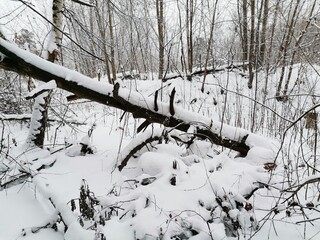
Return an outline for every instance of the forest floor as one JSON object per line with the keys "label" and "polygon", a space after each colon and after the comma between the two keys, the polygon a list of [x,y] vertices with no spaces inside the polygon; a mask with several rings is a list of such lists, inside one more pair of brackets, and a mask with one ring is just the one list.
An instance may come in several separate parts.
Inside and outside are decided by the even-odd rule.
{"label": "forest floor", "polygon": [[[265,138],[264,147],[253,146],[246,157],[239,157],[236,152],[212,144],[206,140],[193,138],[193,129],[184,133],[155,124],[137,135],[137,127],[143,122],[124,112],[81,99],[67,104],[64,92],[56,91],[50,111],[50,118],[57,120],[51,122],[46,135],[45,149],[31,148],[25,144],[28,133],[29,121],[2,121],[2,136],[0,170],[0,182],[2,186],[9,182],[13,182],[0,190],[0,239],[55,239],[113,239],[233,239],[318,239],[320,232],[319,193],[318,184],[319,180],[317,144],[317,130],[305,129],[305,118],[291,126],[292,122],[316,103],[309,93],[317,94],[318,77],[301,65],[295,65],[293,79],[306,79],[300,84],[291,83],[291,94],[300,93],[286,102],[278,102],[273,98],[274,92],[270,90],[265,100],[262,93],[263,83],[256,87],[256,91],[246,89],[246,77],[238,70],[224,71],[208,76],[205,92],[200,91],[202,77],[194,78],[192,82],[175,79],[164,83],[157,81],[119,80],[120,86],[139,92],[143,96],[152,96],[158,88],[162,101],[168,101],[172,89],[176,88],[175,104],[189,111],[195,112],[232,126],[252,130]],[[158,136],[162,139],[148,144],[130,158],[127,166],[120,172],[117,167],[130,149],[145,141],[151,136]],[[274,89],[277,76],[277,71],[270,77],[269,89]],[[31,173],[20,181],[14,181],[26,172]],[[82,152],[83,145],[87,146],[93,152]],[[257,77],[263,82],[263,74]],[[188,145],[176,139],[183,139]]]}

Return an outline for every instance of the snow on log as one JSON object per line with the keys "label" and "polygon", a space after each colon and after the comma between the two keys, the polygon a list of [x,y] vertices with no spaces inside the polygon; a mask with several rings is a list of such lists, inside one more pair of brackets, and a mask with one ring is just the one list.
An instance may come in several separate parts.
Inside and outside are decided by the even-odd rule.
{"label": "snow on log", "polygon": [[83,229],[78,221],[77,217],[66,204],[61,201],[58,196],[50,186],[49,184],[44,182],[42,175],[37,175],[33,178],[33,182],[37,187],[38,191],[51,202],[51,203],[58,212],[62,219],[62,220],[67,227],[67,230],[64,236],[66,240],[95,240],[95,232],[92,230],[87,230]]}
{"label": "snow on log", "polygon": [[35,89],[34,89],[26,95],[26,98],[27,100],[35,98],[41,94],[47,91],[55,89],[57,86],[55,81],[53,80],[50,81],[40,86]]}
{"label": "snow on log", "polygon": [[274,142],[243,129],[230,126],[199,114],[191,112],[179,107],[175,107],[175,113],[173,117],[170,113],[170,107],[169,103],[157,102],[158,111],[155,111],[154,98],[143,96],[137,92],[119,87],[115,88],[112,84],[104,83],[96,81],[75,71],[66,68],[49,62],[31,53],[18,48],[18,47],[0,38],[0,52],[6,56],[0,63],[0,68],[11,71],[30,76],[44,82],[55,80],[58,87],[73,93],[78,96],[132,113],[134,118],[143,118],[151,122],[162,124],[167,127],[171,127],[186,132],[193,125],[196,129],[195,134],[200,137],[207,138],[213,143],[239,152],[241,156],[246,156],[251,147],[258,146],[273,150],[278,145]]}
{"label": "snow on log", "polygon": [[46,108],[47,108],[49,93],[50,92],[46,91],[37,96],[35,99],[30,125],[30,129],[26,142],[29,146],[37,145],[35,146],[43,147],[45,128],[46,123],[48,118]]}
{"label": "snow on log", "polygon": [[136,153],[149,143],[151,143],[155,141],[159,141],[162,138],[164,129],[152,129],[154,128],[144,131],[146,132],[141,133],[135,138],[131,141],[129,145],[128,145],[124,148],[119,156],[119,159],[121,162],[118,168],[121,171],[127,164],[130,158]]}

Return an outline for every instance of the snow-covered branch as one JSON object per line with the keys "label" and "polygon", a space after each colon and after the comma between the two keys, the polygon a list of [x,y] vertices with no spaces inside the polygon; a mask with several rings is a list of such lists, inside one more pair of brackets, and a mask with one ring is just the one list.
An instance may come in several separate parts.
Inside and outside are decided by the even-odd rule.
{"label": "snow-covered branch", "polygon": [[[213,143],[239,152],[241,156],[246,156],[250,148],[257,145],[268,149],[274,149],[274,143],[271,141],[250,132],[246,130],[230,126],[203,116],[178,107],[174,107],[174,116],[170,110],[170,104],[158,101],[156,103],[152,97],[144,97],[140,93],[109,84],[96,81],[77,72],[49,62],[29,52],[25,51],[0,38],[0,52],[6,56],[0,64],[1,68],[30,76],[44,82],[55,80],[58,87],[71,92],[78,96],[92,100],[102,104],[117,108],[132,113],[135,118],[144,118],[151,122],[162,124],[167,127],[171,127],[186,132],[191,126],[195,127],[195,134],[200,137],[207,138]],[[157,107],[155,110],[155,103]]]}
{"label": "snow-covered branch", "polygon": [[34,89],[29,93],[28,94],[26,97],[27,100],[34,98],[35,98],[43,93],[48,91],[51,90],[55,89],[57,86],[54,80],[53,80],[51,81],[50,81],[40,86],[35,89]]}

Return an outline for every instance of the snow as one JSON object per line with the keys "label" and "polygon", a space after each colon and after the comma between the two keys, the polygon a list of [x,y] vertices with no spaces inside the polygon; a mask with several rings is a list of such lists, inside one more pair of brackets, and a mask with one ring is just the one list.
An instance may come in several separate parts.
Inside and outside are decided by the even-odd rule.
{"label": "snow", "polygon": [[28,52],[0,38],[0,45],[7,49],[9,49],[26,62],[38,67],[38,68],[43,69],[48,72],[58,76],[68,81],[77,83],[77,84],[93,90],[99,93],[107,95],[111,94],[113,89],[112,85],[96,81],[77,72],[50,62],[42,58]]}
{"label": "snow", "polygon": [[155,154],[151,152],[147,152],[143,154],[142,154],[139,159],[138,165],[142,172],[148,174],[152,176],[155,176],[161,173],[163,173],[172,168],[176,161],[177,167],[177,169],[180,170],[187,171],[187,168],[183,161],[177,158],[176,158],[169,154],[159,153]]}
{"label": "snow", "polygon": [[134,231],[130,224],[126,223],[121,223],[121,221],[119,219],[115,218],[111,220],[110,220],[106,226],[102,228],[102,230],[105,236],[108,236],[109,239],[116,240],[121,240],[125,239],[130,240],[134,240]]}
{"label": "snow", "polygon": [[[90,138],[87,133],[87,127],[76,134],[76,138],[71,134],[66,132],[69,142],[76,146],[82,142],[96,147],[97,151],[92,155],[81,156],[76,154],[71,156],[68,148],[53,155],[47,150],[28,150],[24,148],[9,149],[18,158],[20,163],[27,163],[33,171],[43,164],[54,165],[35,173],[33,181],[23,185],[19,185],[0,192],[1,205],[0,210],[7,218],[0,217],[0,238],[13,239],[20,235],[22,228],[26,229],[26,239],[44,238],[49,239],[93,239],[95,234],[108,236],[112,239],[152,238],[163,234],[165,239],[183,234],[193,239],[227,239],[223,219],[227,217],[218,205],[216,198],[222,199],[222,206],[230,208],[229,215],[231,219],[238,221],[242,227],[239,239],[247,239],[254,231],[252,227],[256,228],[259,220],[263,219],[266,213],[265,209],[274,207],[276,203],[277,191],[264,188],[256,192],[253,197],[247,200],[243,197],[262,183],[278,187],[283,169],[280,165],[275,171],[271,181],[269,173],[263,167],[264,163],[273,162],[276,143],[268,138],[249,135],[247,141],[253,144],[246,158],[240,158],[226,150],[222,151],[208,141],[196,140],[187,148],[183,144],[178,146],[172,136],[178,136],[186,142],[195,130],[190,128],[188,133],[167,130],[169,142],[156,142],[137,152],[136,158],[132,158],[121,173],[116,167],[120,159],[127,154],[138,144],[153,136],[161,136],[164,130],[156,125],[136,135],[134,131],[135,121],[131,120],[125,124],[112,121],[117,112],[109,113],[101,106],[90,103],[78,112],[78,118],[86,108],[89,125],[96,124]],[[97,213],[113,213],[104,225],[99,225],[96,232],[81,227],[78,222],[79,210],[72,212],[70,206],[70,200],[79,198],[79,189],[83,178],[100,202],[102,208],[96,207]],[[301,220],[297,216],[281,222],[281,213],[286,211],[287,206],[283,206],[279,215],[274,215],[277,222],[276,231],[269,231],[268,224],[255,235],[254,239],[282,239],[287,235],[299,240],[304,226],[294,225],[295,230],[288,233],[288,229],[292,229],[293,222]],[[64,235],[61,223],[58,232],[44,228],[34,235],[27,228],[41,226],[55,218],[57,211],[63,212],[62,218],[70,225],[68,230]],[[253,210],[248,211],[236,208],[236,202],[253,205]],[[150,83],[157,86],[156,82],[141,84],[146,96],[151,90]],[[310,237],[318,231],[319,226],[317,224],[307,232]],[[18,213],[28,217],[28,221],[21,218],[17,223],[14,216]],[[48,200],[49,196],[56,204],[56,211]],[[12,134],[21,133],[20,129],[11,128]],[[143,179],[151,179],[147,185],[142,185]],[[190,229],[197,231],[197,235],[192,235]],[[54,132],[55,127],[51,127],[48,132]],[[120,156],[118,154],[120,142],[121,143]],[[65,138],[61,136],[60,141],[64,142]],[[302,182],[313,178],[305,178]],[[24,142],[19,140],[19,146]],[[175,161],[177,167],[173,168]],[[282,165],[281,160],[277,164]],[[319,204],[314,200],[315,205]]]}
{"label": "snow", "polygon": [[34,89],[25,96],[28,97],[35,95],[35,94],[44,90],[52,90],[56,88],[57,86],[56,82],[54,81],[56,80],[52,80],[48,82],[39,86],[35,89]]}
{"label": "snow", "polygon": [[[112,95],[113,85],[96,81],[79,73],[46,61],[39,57],[21,49],[1,39],[0,38],[0,43],[3,47],[12,51],[27,62],[39,68],[56,75],[68,81],[72,82],[107,96]],[[187,123],[193,124],[200,128],[209,129],[216,134],[220,134],[226,139],[240,141],[248,135],[251,137],[246,139],[246,143],[250,146],[254,144],[264,147],[266,143],[266,138],[260,136],[249,132],[247,130],[231,126],[201,115],[202,114],[197,114],[180,107],[175,107],[175,117],[182,120]],[[139,93],[125,88],[120,88],[118,95],[129,102],[134,105],[141,106],[147,109],[154,111],[154,99],[151,97],[145,97]],[[170,116],[169,108],[170,110],[169,103],[159,102],[158,105],[159,109],[158,113],[168,116]],[[271,143],[268,145],[272,145],[275,143]]]}
{"label": "snow", "polygon": [[[319,155],[318,149],[314,150],[314,132],[304,128],[304,119],[296,125],[297,129],[291,129],[285,137],[282,150],[275,160],[284,130],[304,111],[317,103],[318,99],[310,99],[307,93],[320,94],[319,76],[315,72],[319,67],[312,68],[298,63],[293,68],[293,79],[301,79],[306,84],[298,84],[301,89],[297,90],[293,80],[289,83],[293,93],[304,94],[286,103],[277,103],[274,98],[275,85],[280,73],[278,68],[270,76],[270,92],[264,105],[278,113],[274,114],[259,105],[253,109],[254,93],[246,88],[246,79],[236,69],[229,72],[221,71],[213,76],[208,74],[205,94],[200,92],[201,78],[195,78],[191,83],[179,78],[168,81],[165,85],[158,81],[136,81],[137,92],[132,90],[132,80],[117,80],[120,84],[119,96],[135,104],[154,110],[154,92],[161,87],[163,102],[158,101],[159,112],[169,116],[169,95],[175,87],[175,116],[191,124],[186,133],[153,125],[136,135],[136,129],[142,121],[126,116],[119,122],[122,112],[93,103],[79,103],[67,106],[70,119],[86,123],[86,127],[54,123],[48,127],[45,149],[41,150],[25,144],[30,128],[34,134],[39,126],[34,120],[29,124],[13,121],[3,121],[0,166],[0,185],[20,175],[21,171],[30,173],[32,177],[0,191],[0,239],[52,239],[56,240],[97,239],[103,235],[108,239],[158,239],[187,238],[192,240],[221,239],[235,239],[226,235],[227,224],[237,220],[240,226],[238,239],[317,239],[320,231],[319,221],[313,221],[311,225],[300,221],[319,218],[319,203],[318,174],[311,175],[314,162],[314,154]],[[25,51],[20,50],[12,44],[0,40],[0,44],[12,50],[26,61],[79,85],[84,86],[99,93],[112,96],[113,86],[82,75],[72,70],[52,64]],[[238,141],[247,136],[245,143],[251,148],[246,157],[239,157],[237,153],[215,145],[208,141],[198,138],[190,141],[197,129],[208,129],[229,139]],[[84,228],[80,223],[81,214],[78,206],[79,190],[85,180],[91,192],[100,202],[94,206],[94,219],[84,219]],[[119,164],[136,146],[153,136],[161,136],[165,130],[169,140],[148,144],[134,155],[122,172],[117,171]],[[59,211],[68,228],[65,233],[63,223],[58,223],[58,229],[44,228],[33,234],[32,229],[57,221]],[[295,199],[289,199],[292,193],[285,191],[298,189],[300,185],[313,180],[317,182],[301,188]],[[81,155],[81,143],[96,148],[93,154]],[[1,115],[1,119],[29,117],[31,114],[17,115]],[[47,88],[52,89],[57,85],[52,81],[39,87],[36,91]],[[266,163],[277,163],[276,169],[270,170],[264,168]],[[298,199],[301,206],[290,206],[289,201]],[[87,127],[97,124],[89,137]],[[76,201],[76,211],[71,210],[71,199]],[[62,109],[65,103],[59,98],[57,106]],[[315,210],[305,206],[308,202],[313,202]],[[189,144],[184,144],[173,138],[178,137]],[[100,216],[106,219],[104,224],[98,221]],[[258,72],[258,78],[265,79],[263,73]],[[256,101],[263,103],[259,93]],[[39,119],[39,110],[33,118]],[[316,169],[320,164],[316,158]],[[250,197],[246,197],[260,186]],[[293,215],[288,218],[286,211]],[[259,84],[258,92],[263,89]],[[0,53],[0,59],[5,56]],[[43,103],[39,97],[38,103]]]}

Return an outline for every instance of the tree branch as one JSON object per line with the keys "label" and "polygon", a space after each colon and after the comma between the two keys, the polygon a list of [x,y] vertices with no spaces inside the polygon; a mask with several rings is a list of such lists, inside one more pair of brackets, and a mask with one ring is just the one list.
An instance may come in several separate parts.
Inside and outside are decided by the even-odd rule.
{"label": "tree branch", "polygon": [[[266,140],[262,137],[251,133],[246,130],[230,126],[223,124],[221,132],[221,123],[195,113],[187,111],[183,108],[175,107],[175,116],[170,115],[170,104],[162,102],[157,102],[158,110],[156,113],[154,106],[154,99],[150,97],[144,97],[139,93],[122,88],[116,85],[115,90],[113,85],[96,81],[79,73],[49,62],[33,54],[19,48],[0,38],[0,52],[5,55],[4,59],[0,62],[0,68],[32,77],[44,82],[55,80],[58,87],[73,93],[78,96],[112,107],[114,107],[132,113],[134,118],[143,118],[152,123],[159,123],[167,127],[174,128],[181,131],[187,132],[190,126],[195,126],[197,135],[208,139],[213,143],[239,152],[241,156],[245,156],[252,145],[259,143],[264,143],[261,147],[273,148],[273,143],[266,146]],[[248,134],[246,141],[241,140]]]}

